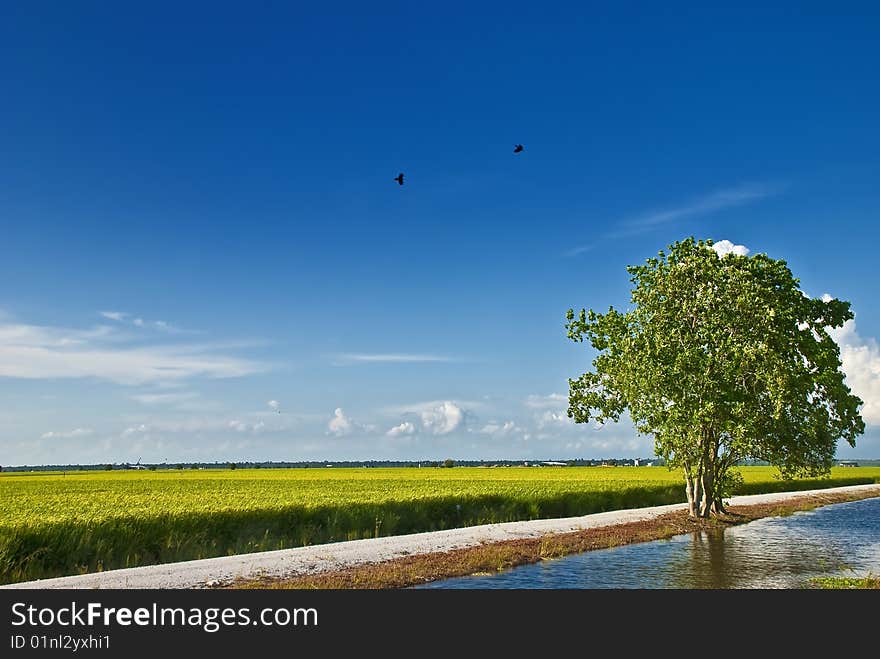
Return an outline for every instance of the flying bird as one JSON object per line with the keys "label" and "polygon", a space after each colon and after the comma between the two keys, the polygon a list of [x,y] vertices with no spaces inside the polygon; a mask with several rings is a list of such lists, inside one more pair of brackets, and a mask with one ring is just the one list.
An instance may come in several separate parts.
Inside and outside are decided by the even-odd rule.
{"label": "flying bird", "polygon": [[516,144],[514,148],[514,153],[518,153],[522,152],[524,148],[522,144]]}
{"label": "flying bird", "polygon": [[404,183],[404,175],[405,174],[401,173],[396,177],[393,179],[398,182],[401,187]]}

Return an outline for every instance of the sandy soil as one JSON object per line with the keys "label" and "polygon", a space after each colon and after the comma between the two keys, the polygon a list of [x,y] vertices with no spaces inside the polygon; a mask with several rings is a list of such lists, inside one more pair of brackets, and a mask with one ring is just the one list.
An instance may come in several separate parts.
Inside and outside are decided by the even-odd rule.
{"label": "sandy soil", "polygon": [[[32,581],[0,586],[6,589],[110,589],[117,588],[162,589],[215,587],[241,580],[256,580],[262,578],[281,578],[337,570],[366,563],[373,563],[403,556],[441,552],[493,542],[542,536],[652,519],[669,512],[686,508],[685,504],[668,505],[594,514],[578,517],[492,524],[432,532],[332,543],[289,549],[109,571],[89,574]],[[874,484],[827,489],[731,497],[728,503],[733,506],[773,503],[816,494],[875,491],[880,497],[880,484]]]}

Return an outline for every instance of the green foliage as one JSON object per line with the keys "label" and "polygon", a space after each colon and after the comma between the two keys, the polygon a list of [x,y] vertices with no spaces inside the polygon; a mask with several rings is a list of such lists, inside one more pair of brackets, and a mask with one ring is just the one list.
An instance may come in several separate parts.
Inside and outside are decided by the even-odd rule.
{"label": "green foliage", "polygon": [[745,486],[745,482],[743,477],[739,470],[732,468],[722,473],[715,484],[716,494],[717,498],[722,499],[728,498],[735,495],[743,493]]}
{"label": "green foliage", "polygon": [[567,337],[579,343],[586,339],[599,354],[593,361],[594,370],[570,380],[569,416],[577,422],[618,420],[626,410],[640,433],[654,435],[656,453],[671,467],[683,468],[689,485],[708,496],[708,505],[718,502],[715,483],[723,483],[727,471],[738,459],[762,459],[777,467],[785,478],[822,475],[832,466],[838,438],[852,445],[865,428],[858,411],[862,402],[845,386],[837,345],[827,332],[854,317],[847,302],[805,297],[785,262],[760,254],[750,257],[731,254],[719,257],[711,247],[713,242],[690,239],[675,244],[641,266],[628,266],[632,284],[630,311],[567,311]]}
{"label": "green foliage", "polygon": [[451,459],[447,459],[442,463],[442,467],[447,468],[451,468],[455,466],[455,461]]}

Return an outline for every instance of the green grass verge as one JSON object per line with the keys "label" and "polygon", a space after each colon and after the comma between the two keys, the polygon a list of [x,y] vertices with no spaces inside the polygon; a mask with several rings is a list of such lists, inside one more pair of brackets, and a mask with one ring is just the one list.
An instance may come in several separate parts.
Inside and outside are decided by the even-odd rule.
{"label": "green grass verge", "polygon": [[864,577],[824,577],[814,578],[810,580],[809,584],[811,588],[826,589],[880,589],[880,578],[869,576]]}

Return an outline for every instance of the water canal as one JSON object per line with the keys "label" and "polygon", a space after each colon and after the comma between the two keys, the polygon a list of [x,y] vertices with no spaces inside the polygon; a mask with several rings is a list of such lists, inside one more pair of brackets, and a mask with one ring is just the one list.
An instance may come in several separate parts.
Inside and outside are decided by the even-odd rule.
{"label": "water canal", "polygon": [[582,553],[514,568],[497,574],[460,577],[422,585],[417,588],[494,589],[601,589],[668,589],[672,588],[755,589],[802,588],[814,577],[880,575],[880,497],[830,505],[784,517],[772,517],[715,531],[683,535],[668,539]]}

